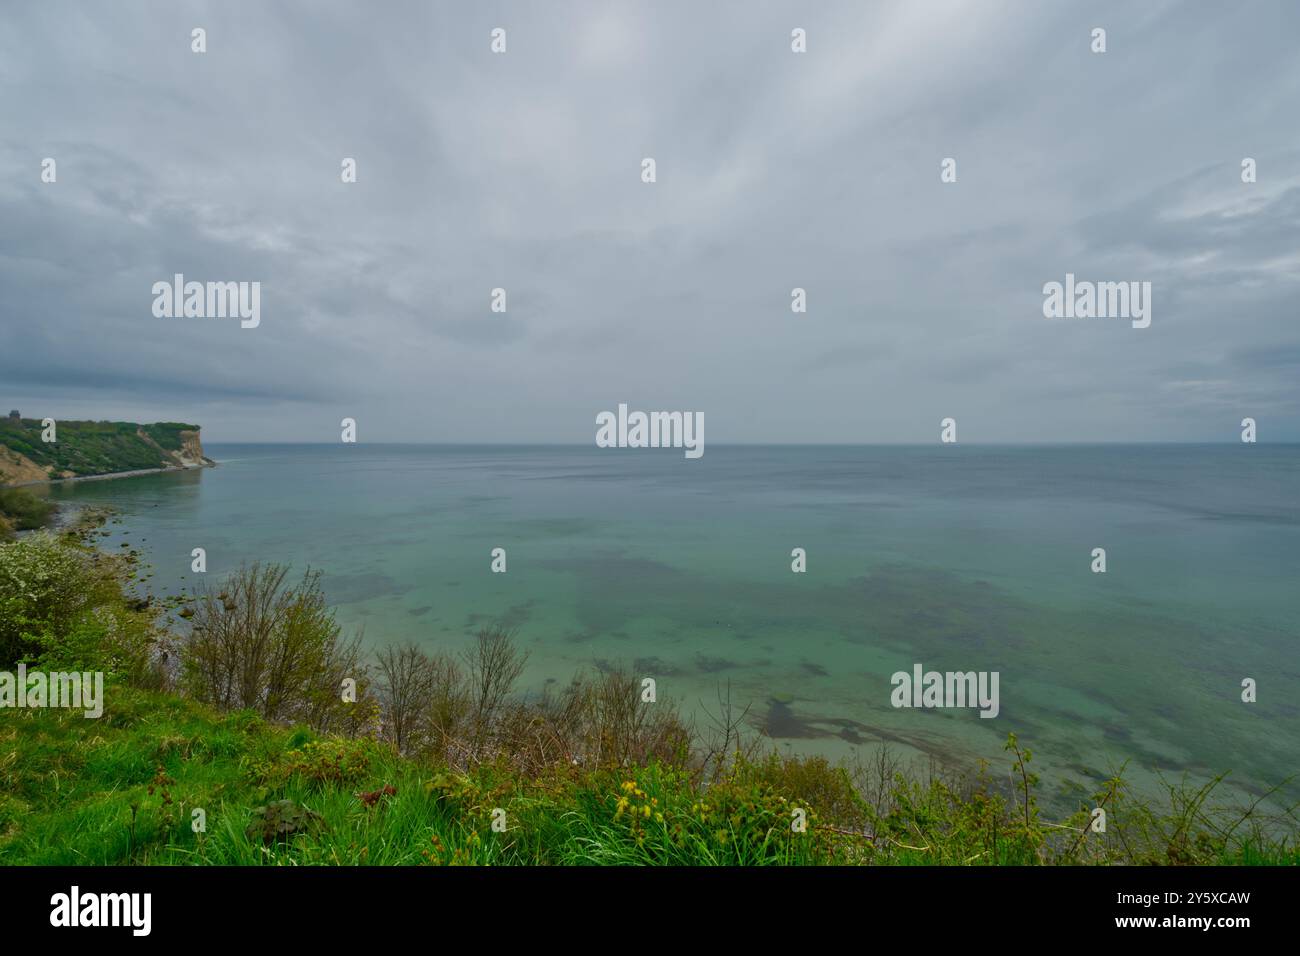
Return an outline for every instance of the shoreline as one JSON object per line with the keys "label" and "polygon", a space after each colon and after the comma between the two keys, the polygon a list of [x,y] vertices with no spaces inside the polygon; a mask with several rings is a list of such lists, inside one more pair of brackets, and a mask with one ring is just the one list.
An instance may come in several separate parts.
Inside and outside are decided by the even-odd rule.
{"label": "shoreline", "polygon": [[166,467],[147,469],[143,469],[94,475],[76,476],[61,478],[51,478],[0,485],[0,488],[15,488],[41,485],[117,479],[164,473],[186,471],[216,467],[216,461],[210,461],[206,464]]}

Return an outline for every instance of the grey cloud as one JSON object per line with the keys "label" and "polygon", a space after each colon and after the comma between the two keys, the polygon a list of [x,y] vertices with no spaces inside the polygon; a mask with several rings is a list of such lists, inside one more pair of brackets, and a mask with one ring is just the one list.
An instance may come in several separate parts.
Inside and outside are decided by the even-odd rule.
{"label": "grey cloud", "polygon": [[[942,415],[961,414],[964,435],[989,440],[1222,439],[1222,422],[1267,412],[1271,439],[1300,439],[1297,393],[1300,161],[1294,123],[1300,66],[1292,51],[1300,10],[1279,1],[1234,8],[1179,3],[1058,5],[954,0],[884,3],[386,3],[95,5],[58,1],[13,6],[0,26],[0,334],[0,389],[9,405],[97,407],[94,417],[194,417],[214,441],[318,436],[343,411],[368,422],[371,440],[589,441],[594,412],[627,400],[703,410],[715,441],[927,441]],[[1041,286],[1069,271],[1090,279],[1152,279],[1157,289],[1152,328],[1043,319]],[[263,282],[262,327],[152,318],[150,285],[173,275]],[[1091,55],[1087,35],[1097,23],[1108,27],[1111,53]],[[489,313],[489,291],[500,285],[510,295],[507,315]],[[1240,184],[1239,159],[1259,159],[1260,183]],[[488,30],[508,28],[508,54],[488,52]],[[209,53],[189,53],[189,29],[208,28]],[[958,183],[939,184],[939,160],[958,158]],[[791,27],[808,29],[809,53],[789,53]],[[789,290],[808,289],[809,314],[790,313]],[[342,157],[358,159],[359,183],[338,182]],[[58,159],[59,183],[39,183],[39,161]],[[640,183],[642,157],[658,160],[659,183]]]}

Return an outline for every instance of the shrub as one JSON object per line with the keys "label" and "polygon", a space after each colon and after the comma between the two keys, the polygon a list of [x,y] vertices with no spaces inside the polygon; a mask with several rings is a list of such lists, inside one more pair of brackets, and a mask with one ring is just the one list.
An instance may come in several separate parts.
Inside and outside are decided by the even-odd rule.
{"label": "shrub", "polygon": [[440,654],[429,657],[430,682],[428,700],[423,708],[424,752],[447,764],[464,764],[472,749],[466,739],[470,710],[470,696],[460,664],[450,655]]}
{"label": "shrub", "polygon": [[410,745],[423,739],[427,732],[429,704],[432,698],[435,679],[434,661],[412,643],[401,646],[390,646],[377,653],[378,673],[378,693],[385,715],[385,730],[400,752],[406,752]]}
{"label": "shrub", "polygon": [[847,769],[833,764],[823,756],[783,755],[772,753],[759,760],[739,760],[732,772],[732,779],[746,784],[766,786],[799,802],[801,806],[815,808],[822,818],[844,828],[861,829],[868,819],[871,811]]}
{"label": "shrub", "polygon": [[752,865],[847,862],[854,847],[838,834],[821,826],[818,811],[762,782],[730,777],[704,788],[694,782],[688,770],[651,763],[646,766],[599,772],[588,777],[589,791],[596,801],[587,811],[581,824],[588,832],[579,837],[578,844],[585,847],[585,861],[599,864]]}
{"label": "shrub", "polygon": [[9,665],[38,653],[43,639],[46,644],[69,632],[91,608],[110,602],[117,584],[97,571],[94,556],[60,541],[48,532],[42,531],[0,546],[0,663]]}
{"label": "shrub", "polygon": [[324,826],[324,821],[320,814],[285,799],[251,810],[250,821],[244,832],[251,839],[266,844],[289,840],[298,834],[315,832]]}
{"label": "shrub", "polygon": [[18,530],[29,530],[44,527],[49,521],[56,509],[54,504],[21,488],[0,489],[0,517],[4,517],[9,525]]}
{"label": "shrub", "polygon": [[[209,586],[198,598],[183,645],[183,680],[194,697],[223,709],[253,709],[269,720],[305,722],[316,729],[357,733],[374,713],[374,702],[365,696],[366,672],[360,660],[359,637],[344,641],[332,611],[326,607],[317,572],[307,571],[298,585],[286,585],[287,567],[279,565],[246,564],[220,587]],[[343,703],[340,691],[345,678],[357,681],[357,702]]]}
{"label": "shrub", "polygon": [[522,672],[528,655],[520,652],[513,644],[514,632],[499,626],[481,628],[476,635],[475,643],[465,656],[469,682],[470,697],[476,732],[485,734],[500,712],[503,704]]}
{"label": "shrub", "polygon": [[23,660],[47,670],[103,671],[108,678],[120,677],[139,685],[157,686],[153,657],[159,635],[147,606],[124,595],[119,561],[86,550],[74,543],[43,531],[0,547],[0,665],[11,665]]}
{"label": "shrub", "polygon": [[311,786],[318,787],[329,785],[352,785],[363,779],[370,768],[371,758],[364,745],[356,741],[326,739],[308,742],[297,748],[267,761],[255,763],[250,767],[250,778],[260,785],[275,789],[296,778]]}
{"label": "shrub", "polygon": [[660,701],[650,706],[641,701],[640,682],[632,673],[621,670],[612,670],[593,678],[581,673],[555,698],[546,698],[540,708],[551,734],[569,760],[590,768],[643,764],[654,761],[670,765],[682,765],[687,759],[691,745],[690,734],[669,701]]}

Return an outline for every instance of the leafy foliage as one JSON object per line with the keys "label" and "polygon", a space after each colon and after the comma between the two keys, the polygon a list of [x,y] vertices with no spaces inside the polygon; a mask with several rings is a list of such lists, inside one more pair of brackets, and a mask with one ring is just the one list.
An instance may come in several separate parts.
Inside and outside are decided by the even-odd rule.
{"label": "leafy foliage", "polygon": [[289,839],[296,834],[309,832],[322,824],[322,816],[287,799],[283,799],[255,809],[251,812],[251,821],[245,830],[247,837],[266,843]]}
{"label": "leafy foliage", "polygon": [[0,541],[8,537],[4,530],[31,530],[46,526],[56,509],[54,504],[22,488],[0,488],[0,519],[4,520],[0,528]]}
{"label": "leafy foliage", "polygon": [[[242,567],[223,586],[208,586],[197,599],[183,643],[184,681],[187,690],[197,699],[224,709],[250,708],[272,720],[301,721],[321,730],[364,721],[365,715],[373,713],[373,701],[364,696],[367,669],[360,660],[359,638],[344,639],[331,611],[326,607],[318,572],[307,571],[298,584],[287,584],[287,566],[253,564]],[[357,682],[360,696],[356,703],[342,700],[341,688],[347,678]]]}
{"label": "leafy foliage", "polygon": [[159,686],[161,679],[154,653],[165,644],[145,603],[126,594],[121,581],[128,561],[100,554],[47,531],[37,531],[21,539],[0,546],[0,669],[23,661],[47,670],[100,671],[110,680],[120,679],[151,687]]}

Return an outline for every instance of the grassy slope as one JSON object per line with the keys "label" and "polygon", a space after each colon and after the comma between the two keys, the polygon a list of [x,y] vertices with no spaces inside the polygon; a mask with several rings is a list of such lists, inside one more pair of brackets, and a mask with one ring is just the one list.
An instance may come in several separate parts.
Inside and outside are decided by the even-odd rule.
{"label": "grassy slope", "polygon": [[[621,773],[567,774],[543,781],[524,781],[486,767],[469,776],[440,773],[398,757],[383,743],[315,739],[308,731],[274,727],[247,712],[219,715],[180,697],[114,687],[106,714],[98,721],[61,711],[8,712],[0,720],[0,864],[519,863],[827,863],[836,855],[820,833],[790,834],[783,800],[753,787],[737,790],[735,806],[719,791],[732,819],[699,807],[683,776],[669,769],[647,768]],[[321,823],[289,841],[269,844],[246,833],[255,808],[286,797],[322,816]],[[189,824],[196,805],[207,811],[207,833],[196,835]],[[492,831],[492,809],[506,809],[506,832]],[[395,788],[367,807],[357,793]]]}
{"label": "grassy slope", "polygon": [[[681,771],[655,766],[615,771],[560,771],[542,780],[488,767],[464,776],[399,757],[384,743],[316,737],[307,730],[272,726],[249,712],[218,714],[174,694],[110,687],[105,715],[96,721],[65,711],[0,711],[0,865],[25,864],[701,864],[936,863],[1020,864],[1038,862],[1034,849],[1000,822],[1001,835],[990,844],[982,802],[917,788],[877,848],[826,823],[824,817],[843,820],[844,799],[822,770],[800,779],[800,768],[770,762],[757,774],[741,774],[699,791]],[[260,808],[284,798],[320,816],[296,834],[270,843],[246,831]],[[1293,844],[1247,848],[1199,862],[1297,864],[1300,854]],[[809,807],[811,825],[805,834],[790,832],[790,808]],[[190,824],[195,806],[206,811],[207,832],[195,835]],[[492,831],[493,808],[505,809],[506,832]],[[818,794],[810,801],[796,795],[804,790]]]}
{"label": "grassy slope", "polygon": [[[165,453],[180,450],[181,444],[181,431],[198,431],[197,426],[180,423],[159,423],[143,426],[128,422],[61,421],[57,423],[57,442],[46,443],[41,440],[42,427],[38,419],[23,419],[17,423],[7,417],[0,420],[0,443],[25,456],[38,465],[53,466],[55,475],[71,471],[76,477],[164,467],[175,464]],[[143,430],[150,440],[141,439],[138,430]]]}

